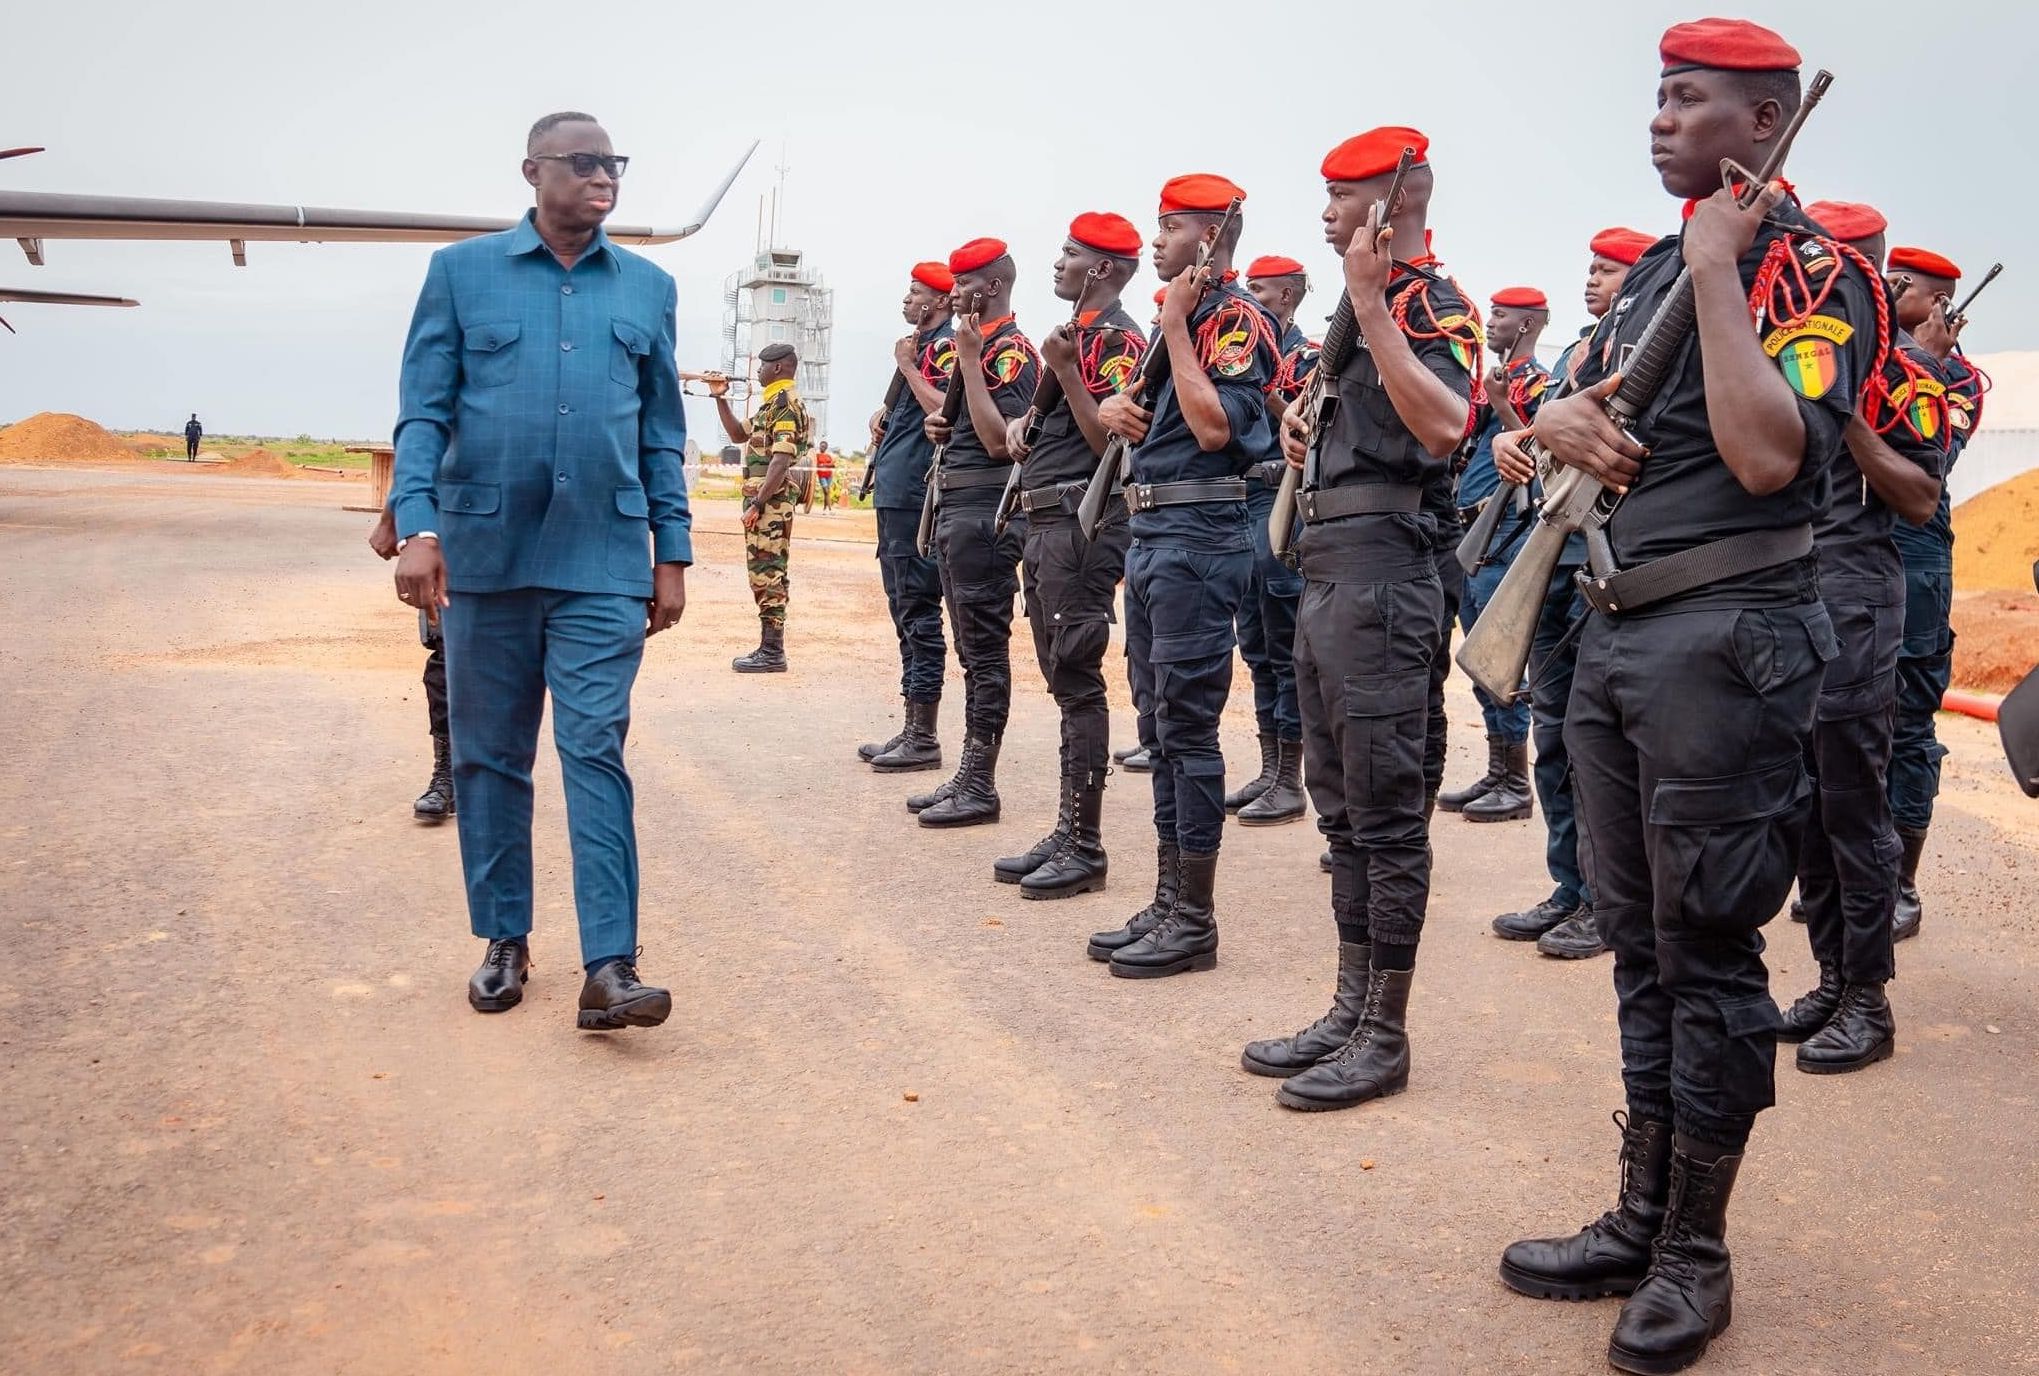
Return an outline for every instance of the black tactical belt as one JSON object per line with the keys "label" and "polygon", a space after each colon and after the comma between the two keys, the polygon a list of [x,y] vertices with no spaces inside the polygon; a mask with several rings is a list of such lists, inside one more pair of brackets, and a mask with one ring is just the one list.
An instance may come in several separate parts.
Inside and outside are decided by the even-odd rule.
{"label": "black tactical belt", "polygon": [[938,477],[938,489],[943,492],[993,485],[1003,485],[1007,480],[1007,473],[1004,469],[986,468],[944,470]]}
{"label": "black tactical belt", "polygon": [[[1073,511],[1087,489],[1089,480],[1075,480],[1021,491],[1019,502],[1021,511],[1030,514],[1044,510],[1062,509],[1066,506]],[[1112,496],[1121,493],[1122,489],[1113,487]]]}
{"label": "black tactical belt", "polygon": [[1419,485],[1364,483],[1303,492],[1298,495],[1297,506],[1305,523],[1317,523],[1362,514],[1400,513],[1413,514],[1421,509],[1422,489]]}
{"label": "black tactical belt", "polygon": [[1125,503],[1131,513],[1140,513],[1161,507],[1222,502],[1231,503],[1247,501],[1249,484],[1241,477],[1152,484],[1128,484],[1124,490]]}
{"label": "black tactical belt", "polygon": [[1457,508],[1457,513],[1462,523],[1471,524],[1481,512],[1491,497],[1469,506],[1461,506]]}
{"label": "black tactical belt", "polygon": [[1594,610],[1609,615],[1633,612],[1729,578],[1793,562],[1811,554],[1814,546],[1812,527],[1808,524],[1790,528],[1753,531],[1726,537],[1599,578],[1582,569],[1575,576],[1585,599]]}

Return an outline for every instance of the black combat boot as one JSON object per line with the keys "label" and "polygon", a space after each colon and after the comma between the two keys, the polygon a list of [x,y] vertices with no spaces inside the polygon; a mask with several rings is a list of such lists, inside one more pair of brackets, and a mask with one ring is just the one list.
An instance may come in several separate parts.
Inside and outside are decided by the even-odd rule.
{"label": "black combat boot", "polygon": [[1776,1038],[1780,1043],[1801,1043],[1825,1026],[1832,1018],[1840,1006],[1844,986],[1837,966],[1821,963],[1818,985],[1793,1003],[1782,1015]]}
{"label": "black combat boot", "polygon": [[1154,897],[1150,904],[1131,917],[1123,927],[1092,934],[1087,946],[1087,953],[1091,959],[1102,962],[1110,960],[1114,952],[1143,937],[1174,910],[1179,890],[1181,874],[1181,856],[1176,844],[1163,842],[1157,845],[1157,879]]}
{"label": "black combat boot", "polygon": [[1124,758],[1121,763],[1126,770],[1133,772],[1151,773],[1154,768],[1154,759],[1152,751],[1149,747],[1142,745]]}
{"label": "black combat boot", "polygon": [[1332,873],[1334,866],[1334,858],[1331,850],[1327,849],[1320,854],[1318,861],[1319,871],[1327,874]]}
{"label": "black combat boot", "polygon": [[1098,770],[1072,780],[1072,821],[1063,845],[1043,864],[1019,881],[1024,899],[1058,899],[1105,890],[1109,863],[1101,842],[1101,824],[1104,771]]}
{"label": "black combat boot", "polygon": [[1242,1052],[1242,1066],[1248,1073],[1277,1078],[1289,1078],[1337,1052],[1350,1037],[1364,1010],[1371,948],[1369,944],[1340,941],[1336,985],[1330,1010],[1314,1023],[1289,1037],[1253,1041]]}
{"label": "black combat boot", "polygon": [[1069,837],[1073,816],[1076,780],[1065,773],[1061,780],[1058,810],[1054,829],[1023,854],[995,859],[993,868],[995,882],[1016,884],[1045,864],[1061,849]]}
{"label": "black combat boot", "polygon": [[1502,773],[1498,782],[1480,797],[1467,801],[1460,810],[1466,820],[1478,822],[1495,822],[1526,819],[1532,815],[1533,799],[1528,770],[1528,746],[1526,741],[1504,742],[1502,757]]}
{"label": "black combat boot", "polygon": [[1112,751],[1112,759],[1114,763],[1124,764],[1126,760],[1144,748],[1137,744],[1134,746]]}
{"label": "black combat boot", "polygon": [[1848,984],[1843,991],[1838,1008],[1824,1026],[1801,1042],[1796,1056],[1798,1069],[1810,1074],[1841,1074],[1859,1070],[1894,1055],[1895,1020],[1882,983],[1868,984]]}
{"label": "black combat boot", "polygon": [[1276,825],[1296,821],[1304,815],[1305,803],[1301,776],[1303,755],[1301,742],[1278,741],[1275,778],[1258,798],[1240,809],[1238,817],[1241,824],[1252,826]]}
{"label": "black combat boot", "polygon": [[1521,1240],[1506,1248],[1499,1268],[1502,1281],[1515,1291],[1535,1298],[1577,1300],[1629,1295],[1641,1284],[1650,1262],[1652,1243],[1663,1224],[1669,1195],[1673,1132],[1669,1122],[1632,1118],[1618,1111],[1613,1117],[1622,1130],[1620,1190],[1616,1207],[1570,1237]]}
{"label": "black combat boot", "polygon": [[1121,978],[1153,978],[1216,968],[1218,936],[1213,906],[1213,893],[1218,854],[1181,853],[1178,891],[1173,909],[1143,936],[1110,954],[1110,973]]}
{"label": "black combat boot", "polygon": [[1922,901],[1917,885],[1917,874],[1928,831],[1900,828],[1898,832],[1902,845],[1898,890],[1892,930],[1893,941],[1901,941],[1917,935],[1922,922]]}
{"label": "black combat boot", "polygon": [[1538,953],[1552,958],[1574,960],[1596,957],[1609,951],[1597,915],[1590,906],[1582,906],[1575,915],[1543,935],[1537,942]]}
{"label": "black combat boot", "polygon": [[1402,1092],[1407,1086],[1411,1060],[1406,1028],[1406,1008],[1414,971],[1369,968],[1366,1001],[1356,1028],[1334,1055],[1282,1082],[1275,1095],[1282,1106],[1301,1111],[1321,1111],[1347,1108]]}
{"label": "black combat boot", "polygon": [[941,746],[935,733],[939,710],[939,700],[923,703],[909,701],[906,705],[906,727],[897,743],[871,759],[872,768],[878,772],[914,772],[940,768],[942,761]]}
{"label": "black combat boot", "polygon": [[1000,798],[996,789],[995,774],[1000,748],[1000,737],[973,737],[966,738],[962,767],[952,795],[918,812],[920,826],[932,828],[951,828],[993,823],[1000,817]]}
{"label": "black combat boot", "polygon": [[[906,729],[903,724],[900,731],[884,742],[868,742],[860,744],[856,748],[859,759],[868,763],[880,755],[896,749],[905,737]],[[905,708],[911,709],[911,702],[905,702]]]}
{"label": "black combat boot", "polygon": [[1447,812],[1461,812],[1468,804],[1485,795],[1500,783],[1504,770],[1504,754],[1506,743],[1502,737],[1490,733],[1487,737],[1488,760],[1486,773],[1463,789],[1444,792],[1437,797],[1437,805]]}
{"label": "black combat boot", "polygon": [[1679,1133],[1674,1139],[1666,1217],[1653,1245],[1648,1273],[1623,1306],[1609,1343],[1608,1360],[1618,1370],[1651,1376],[1683,1370],[1701,1359],[1712,1339],[1731,1323],[1733,1282],[1729,1255],[1725,1245],[1725,1216],[1742,1157],[1739,1152],[1698,1142]]}
{"label": "black combat boot", "polygon": [[1260,797],[1273,782],[1276,767],[1278,742],[1274,733],[1262,731],[1258,737],[1260,752],[1260,770],[1257,775],[1224,797],[1224,808],[1229,813],[1236,813],[1247,804]]}
{"label": "black combat boot", "polygon": [[761,625],[761,644],[751,654],[735,659],[731,667],[738,673],[782,673],[787,671],[788,666],[784,652],[784,626]]}
{"label": "black combat boot", "polygon": [[966,728],[966,747],[955,771],[949,778],[931,790],[910,796],[904,802],[908,811],[916,814],[953,796],[960,785],[968,765],[968,724],[971,714],[966,700],[965,716]]}
{"label": "black combat boot", "polygon": [[414,818],[422,822],[436,825],[455,815],[457,809],[450,760],[450,741],[446,734],[434,734],[434,768],[428,787],[414,802]]}
{"label": "black combat boot", "polygon": [[1517,941],[1535,941],[1582,910],[1578,907],[1569,907],[1559,903],[1555,896],[1522,911],[1506,913],[1494,918],[1490,925],[1494,934],[1503,939]]}

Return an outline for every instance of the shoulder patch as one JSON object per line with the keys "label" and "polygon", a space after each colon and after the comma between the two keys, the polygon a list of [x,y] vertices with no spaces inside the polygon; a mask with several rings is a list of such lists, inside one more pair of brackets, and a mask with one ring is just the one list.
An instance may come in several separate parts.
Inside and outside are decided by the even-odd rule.
{"label": "shoulder patch", "polygon": [[1010,383],[1023,372],[1029,361],[1028,353],[1018,343],[1007,343],[986,363],[987,372],[1001,385]]}
{"label": "shoulder patch", "polygon": [[1944,383],[1929,377],[1920,377],[1906,382],[1892,391],[1889,403],[1893,411],[1906,414],[1913,429],[1924,439],[1934,439],[1940,434],[1942,416],[1958,428],[1965,428],[1965,417],[1958,421],[1949,413],[1947,391]]}
{"label": "shoulder patch", "polygon": [[1256,331],[1251,309],[1234,302],[1227,302],[1213,317],[1209,345],[1206,351],[1206,362],[1219,376],[1231,378],[1242,376],[1251,371]]}

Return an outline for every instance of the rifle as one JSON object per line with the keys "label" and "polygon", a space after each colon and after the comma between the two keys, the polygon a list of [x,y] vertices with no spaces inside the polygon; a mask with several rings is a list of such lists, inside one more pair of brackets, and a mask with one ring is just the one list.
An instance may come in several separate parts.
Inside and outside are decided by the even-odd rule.
{"label": "rifle", "polygon": [[2003,264],[1999,262],[1992,265],[1983,278],[1957,306],[1943,303],[1943,311],[1950,327],[1963,318],[1974,301],[1995,279],[2003,269]]}
{"label": "rifle", "polygon": [[[1063,401],[1063,390],[1059,376],[1051,369],[1045,369],[1033,397],[1022,434],[1022,442],[1029,451],[1037,444],[1044,421]],[[1014,457],[1001,495],[994,522],[994,536],[1002,536],[1016,510],[1022,483],[1022,459]],[[1066,328],[1073,331],[1079,327],[1084,306],[1102,271],[1095,266],[1087,271]]]}
{"label": "rifle", "polygon": [[[1568,468],[1549,484],[1532,533],[1476,621],[1455,659],[1471,678],[1501,702],[1513,699],[1520,690],[1548,586],[1569,534],[1581,530],[1586,534],[1589,558],[1596,573],[1612,570],[1613,558],[1604,529],[1620,498],[1583,470]],[[1609,418],[1626,432],[1649,408],[1698,324],[1692,270],[1685,266],[1646,327],[1621,372],[1621,383],[1605,404]],[[1831,74],[1823,70],[1815,76],[1798,110],[1774,143],[1761,171],[1753,174],[1726,159],[1722,165],[1724,186],[1742,182],[1736,201],[1746,209],[1778,175],[1800,129],[1831,83]],[[1542,467],[1550,458],[1533,439],[1527,449]]]}
{"label": "rifle", "polygon": [[[929,467],[916,537],[917,552],[925,558],[933,547],[935,520],[939,505],[939,479],[942,462],[951,441],[945,441],[935,448]],[[941,417],[950,428],[951,437],[962,414],[965,402],[965,385],[960,354],[945,391]],[[969,304],[969,314],[976,315],[981,301],[981,294],[973,294]]]}
{"label": "rifle", "polygon": [[[1348,290],[1343,290],[1329,323],[1318,363],[1296,405],[1312,418],[1305,467],[1286,465],[1269,518],[1270,550],[1276,559],[1286,559],[1294,530],[1298,494],[1304,484],[1316,487],[1321,446],[1328,435],[1338,400],[1329,380],[1343,369],[1356,350],[1367,346],[1359,331]],[[1415,155],[1415,148],[1405,146],[1386,193],[1375,205],[1376,238],[1389,227],[1389,217]]]}
{"label": "rifle", "polygon": [[[746,400],[750,393],[750,379],[746,377],[733,378],[716,371],[700,371],[678,370],[678,376],[682,383],[682,390],[686,395],[701,396],[716,396],[712,384],[726,384],[722,395],[732,400]],[[687,387],[689,383],[705,384],[702,390],[694,390]]]}
{"label": "rifle", "polygon": [[[1503,513],[1512,513],[1519,518],[1529,513],[1528,485],[1503,481],[1488,499],[1456,548],[1454,556],[1466,574],[1471,574],[1487,562]],[[1569,391],[1569,380],[1561,383],[1551,399],[1557,399]],[[1528,328],[1526,322],[1507,352],[1511,353]],[[1528,424],[1528,417],[1517,417],[1521,425],[1504,425],[1504,429],[1516,429]],[[1495,410],[1508,404],[1505,396]]]}
{"label": "rifle", "polygon": [[[1114,478],[1123,479],[1130,468],[1130,447],[1121,435],[1111,435],[1077,510],[1079,527],[1086,542],[1095,540]],[[1163,379],[1169,375],[1168,347],[1158,325],[1152,344],[1143,358],[1139,378],[1141,396],[1151,402]],[[1210,288],[1208,265],[1216,247],[1238,215],[1241,201],[1234,197],[1219,221],[1215,233],[1198,247],[1193,269],[1198,283],[1198,306]]]}
{"label": "rifle", "polygon": [[[892,411],[897,404],[906,386],[905,372],[896,367],[885,394],[881,416],[856,497],[859,502],[869,499],[874,486],[877,455]],[[915,327],[917,335],[924,328],[930,309],[923,306]]]}

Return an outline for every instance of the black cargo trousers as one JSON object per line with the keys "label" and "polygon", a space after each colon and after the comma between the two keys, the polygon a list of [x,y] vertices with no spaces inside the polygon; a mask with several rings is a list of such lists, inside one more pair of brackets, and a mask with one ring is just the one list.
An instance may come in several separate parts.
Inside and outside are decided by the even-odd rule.
{"label": "black cargo trousers", "polygon": [[1804,762],[1825,666],[1838,654],[1835,635],[1808,562],[1792,591],[1747,599],[1800,598],[1781,605],[1721,605],[1723,595],[1710,589],[1639,613],[1591,616],[1584,634],[1563,733],[1575,774],[1581,843],[1602,932],[1613,952],[1623,1070],[1629,1112],[1726,1149],[1744,1146],[1757,1113],[1774,1103],[1774,1057],[1779,1015],[1769,991],[1761,929],[1782,907],[1794,879],[1812,789]]}
{"label": "black cargo trousers", "polygon": [[1061,717],[1061,771],[1064,777],[1101,779],[1109,763],[1109,710],[1104,670],[1118,585],[1123,577],[1130,537],[1127,512],[1122,503],[1109,503],[1094,541],[1085,539],[1073,511],[1080,487],[1062,509],[1041,509],[1030,514],[1024,550],[1025,602],[1039,667]]}

